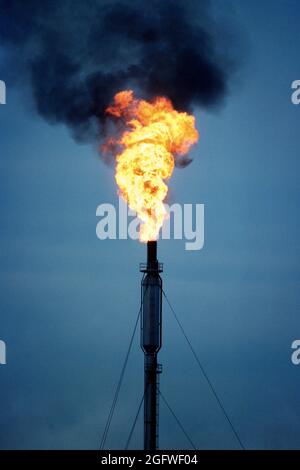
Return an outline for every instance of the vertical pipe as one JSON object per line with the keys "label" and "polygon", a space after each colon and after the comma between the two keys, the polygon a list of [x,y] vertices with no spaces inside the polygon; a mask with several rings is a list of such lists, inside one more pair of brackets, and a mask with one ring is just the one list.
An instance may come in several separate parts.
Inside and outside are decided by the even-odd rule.
{"label": "vertical pipe", "polygon": [[144,450],[150,451],[154,451],[158,448],[157,437],[158,435],[157,424],[157,355],[156,353],[153,354],[145,354],[144,361],[144,388],[145,392],[144,401]]}
{"label": "vertical pipe", "polygon": [[157,241],[150,241],[147,245],[147,265],[142,283],[142,287],[143,305],[141,323],[141,341],[144,354],[144,449],[148,451],[155,451],[158,446],[158,379],[158,373],[157,354],[161,346],[161,338],[162,282],[159,273],[159,268],[157,258]]}
{"label": "vertical pipe", "polygon": [[157,241],[149,241],[147,244],[147,264],[150,266],[155,266],[155,265],[157,262]]}

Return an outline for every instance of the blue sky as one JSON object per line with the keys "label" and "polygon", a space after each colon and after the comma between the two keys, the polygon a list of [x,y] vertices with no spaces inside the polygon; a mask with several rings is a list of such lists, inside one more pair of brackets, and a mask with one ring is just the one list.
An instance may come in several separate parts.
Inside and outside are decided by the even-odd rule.
{"label": "blue sky", "polygon": [[[233,17],[241,33],[242,67],[223,108],[214,112],[196,111],[200,141],[192,151],[193,163],[184,170],[176,169],[170,182],[172,202],[205,204],[205,247],[199,252],[184,251],[184,241],[162,241],[159,245],[159,259],[165,263],[164,288],[247,448],[299,448],[299,402],[300,368],[291,364],[291,342],[300,337],[299,241],[300,155],[299,126],[300,108],[291,104],[291,82],[300,78],[299,50],[300,46],[299,2],[295,0],[231,1],[226,14]],[[139,262],[145,260],[145,246],[133,241],[98,240],[96,236],[96,207],[103,202],[118,203],[112,169],[102,163],[92,147],[75,143],[65,127],[48,125],[33,112],[31,102],[22,92],[20,83],[12,86],[7,79],[7,104],[0,109],[0,337],[7,345],[7,365],[0,367],[0,448],[97,448],[99,444],[126,349],[139,306],[140,284]],[[160,358],[162,364],[161,389],[199,448],[236,448],[237,444],[181,336],[168,309],[164,304],[164,340]],[[110,448],[123,448],[143,389],[143,358],[137,336],[107,444]],[[160,448],[188,448],[188,443],[161,403]],[[142,428],[140,420],[131,443],[133,447],[142,447]],[[6,78],[6,72],[0,63],[0,79]],[[218,0],[218,8],[224,10],[224,2]]]}

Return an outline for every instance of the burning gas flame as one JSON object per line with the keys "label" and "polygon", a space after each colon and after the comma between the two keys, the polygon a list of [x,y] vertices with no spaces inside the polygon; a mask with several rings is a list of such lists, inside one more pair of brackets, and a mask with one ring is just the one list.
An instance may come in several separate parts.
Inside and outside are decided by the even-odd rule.
{"label": "burning gas flame", "polygon": [[[190,148],[198,139],[198,133],[195,127],[195,117],[184,112],[179,112],[174,109],[170,100],[164,97],[158,97],[152,102],[135,99],[132,90],[118,92],[114,97],[114,102],[106,109],[107,113],[123,123],[125,127],[119,138],[109,139],[103,147],[113,149],[116,153],[116,169],[115,178],[119,188],[121,196],[126,200],[130,208],[137,213],[142,222],[140,229],[140,241],[146,242],[152,240],[156,240],[166,215],[166,210],[163,203],[166,197],[168,190],[166,182],[171,176],[174,168],[176,157],[186,155]],[[115,151],[118,147],[121,151]]]}

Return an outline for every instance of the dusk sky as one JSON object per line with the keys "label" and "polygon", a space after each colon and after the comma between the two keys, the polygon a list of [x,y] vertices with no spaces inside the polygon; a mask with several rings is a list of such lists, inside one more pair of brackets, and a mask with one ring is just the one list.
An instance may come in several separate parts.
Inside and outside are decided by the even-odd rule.
{"label": "dusk sky", "polygon": [[[164,265],[163,279],[164,289],[244,444],[247,449],[300,449],[299,429],[300,413],[300,366],[291,364],[292,342],[300,337],[300,248],[299,204],[300,200],[300,107],[291,103],[291,83],[300,78],[300,4],[298,0],[219,0],[214,2],[214,11],[224,19],[224,32],[236,58],[236,68],[221,104],[207,108],[199,103],[192,106],[200,138],[190,154],[194,161],[184,169],[176,168],[169,182],[169,202],[205,204],[205,244],[201,251],[185,251],[185,240],[161,240],[158,244],[158,258]],[[7,345],[7,365],[0,365],[0,449],[98,449],[140,303],[140,281],[139,262],[146,261],[146,245],[134,240],[99,240],[96,235],[98,205],[104,203],[119,204],[113,168],[99,159],[98,142],[78,143],[66,125],[45,120],[38,112],[21,68],[14,63],[18,52],[7,61],[8,49],[0,42],[0,79],[6,81],[7,103],[0,106],[0,337]],[[238,443],[198,367],[165,301],[163,307],[163,346],[158,358],[164,369],[160,379],[162,392],[199,449],[237,449]],[[124,448],[143,390],[143,359],[138,330],[106,446],[112,449]],[[187,449],[191,446],[162,401],[160,407],[160,449]],[[131,448],[143,448],[142,419],[140,415],[131,443]],[[104,40],[98,48],[106,48]]]}

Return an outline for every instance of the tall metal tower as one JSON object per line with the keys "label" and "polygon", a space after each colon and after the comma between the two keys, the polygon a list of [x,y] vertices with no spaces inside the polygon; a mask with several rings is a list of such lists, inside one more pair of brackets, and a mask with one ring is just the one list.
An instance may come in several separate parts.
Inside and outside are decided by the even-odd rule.
{"label": "tall metal tower", "polygon": [[141,347],[144,352],[144,449],[150,451],[155,451],[158,447],[159,395],[159,375],[162,370],[161,365],[157,363],[157,355],[161,347],[162,339],[162,281],[160,274],[163,270],[163,265],[157,261],[157,241],[151,241],[147,243],[147,263],[141,263],[140,267],[140,271],[144,273],[141,285],[142,304],[141,327]]}

